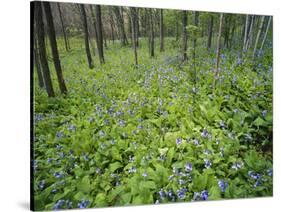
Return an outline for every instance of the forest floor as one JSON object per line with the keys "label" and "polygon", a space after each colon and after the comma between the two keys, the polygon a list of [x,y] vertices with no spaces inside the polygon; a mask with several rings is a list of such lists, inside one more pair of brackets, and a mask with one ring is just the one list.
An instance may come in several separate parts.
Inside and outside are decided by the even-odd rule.
{"label": "forest floor", "polygon": [[[190,56],[188,64],[181,64],[179,45],[173,38],[165,38],[165,52],[160,53],[159,49],[155,49],[156,55],[153,59],[149,58],[146,39],[141,40],[138,51],[139,67],[133,65],[134,58],[132,47],[120,47],[119,43],[109,43],[105,51],[105,64],[100,66],[97,53],[94,57],[94,69],[88,69],[83,41],[78,38],[71,38],[71,52],[65,52],[62,39],[59,43],[61,62],[68,93],[64,96],[59,94],[58,85],[54,83],[56,97],[48,98],[45,91],[39,88],[36,77],[34,81],[34,119],[35,123],[34,150],[35,154],[33,163],[34,171],[35,205],[36,209],[50,209],[138,204],[147,204],[171,202],[268,196],[272,194],[272,49],[261,53],[256,60],[256,71],[249,57],[243,61],[236,50],[230,52],[222,50],[219,76],[217,83],[216,95],[212,96],[213,69],[215,65],[215,50],[208,52],[199,40],[196,52],[196,65],[192,66],[194,60]],[[54,69],[50,62],[53,80],[57,82]]]}

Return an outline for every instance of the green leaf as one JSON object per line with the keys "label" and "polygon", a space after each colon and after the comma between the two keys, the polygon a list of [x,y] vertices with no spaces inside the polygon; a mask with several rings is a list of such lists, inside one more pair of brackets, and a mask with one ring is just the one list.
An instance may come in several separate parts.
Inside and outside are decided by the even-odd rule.
{"label": "green leaf", "polygon": [[102,207],[107,205],[106,200],[106,194],[104,193],[101,193],[97,194],[97,195],[94,202],[95,203],[97,207]]}
{"label": "green leaf", "polygon": [[111,164],[110,164],[109,168],[110,172],[113,172],[111,173],[116,172],[114,171],[121,167],[123,167],[123,165],[119,162],[115,162]]}
{"label": "green leaf", "polygon": [[84,176],[80,183],[77,185],[78,190],[79,190],[85,193],[89,193],[91,189],[91,186],[89,176]]}

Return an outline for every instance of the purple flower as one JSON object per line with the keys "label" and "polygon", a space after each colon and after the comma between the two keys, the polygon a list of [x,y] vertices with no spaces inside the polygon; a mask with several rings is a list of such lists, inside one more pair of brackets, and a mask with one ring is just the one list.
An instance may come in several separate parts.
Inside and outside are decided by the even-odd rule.
{"label": "purple flower", "polygon": [[206,169],[210,168],[212,164],[208,159],[204,159],[205,167]]}
{"label": "purple flower", "polygon": [[198,192],[194,192],[193,200],[194,199],[195,200],[199,200],[200,198],[200,193]]}
{"label": "purple flower", "polygon": [[90,201],[88,200],[83,200],[77,204],[78,208],[83,209],[81,208],[86,208],[90,203]]}
{"label": "purple flower", "polygon": [[265,172],[267,172],[268,176],[272,176],[273,174],[273,170],[271,169],[269,169]]}
{"label": "purple flower", "polygon": [[192,170],[192,164],[191,163],[187,163],[185,166],[186,173],[187,172],[191,172]]}
{"label": "purple flower", "polygon": [[63,177],[63,173],[61,172],[56,172],[52,175],[54,175],[54,177],[58,178],[62,178]]}
{"label": "purple flower", "polygon": [[182,138],[177,138],[176,141],[177,146],[178,145],[182,144]]}
{"label": "purple flower", "polygon": [[267,113],[267,110],[263,110],[262,113],[263,118],[265,118]]}
{"label": "purple flower", "polygon": [[182,188],[178,190],[177,191],[177,197],[180,199],[184,199],[186,195],[187,189],[186,188]]}
{"label": "purple flower", "polygon": [[165,200],[164,199],[166,195],[165,191],[161,188],[160,192],[159,190],[159,195],[161,200]]}
{"label": "purple flower", "polygon": [[38,186],[41,190],[44,189],[45,185],[45,180],[41,180],[43,181],[40,181]]}
{"label": "purple flower", "polygon": [[208,137],[208,133],[206,129],[203,129],[202,134],[201,132],[201,136],[204,138],[207,138]]}
{"label": "purple flower", "polygon": [[142,175],[145,179],[148,175],[145,171]]}
{"label": "purple flower", "polygon": [[64,135],[64,133],[62,132],[57,132],[56,135],[57,138],[62,138]]}
{"label": "purple flower", "polygon": [[71,124],[73,125],[70,125],[67,129],[70,131],[75,131],[76,129],[75,125]]}
{"label": "purple flower", "polygon": [[128,173],[135,173],[137,169],[135,168],[137,167],[132,166],[128,171]]}
{"label": "purple flower", "polygon": [[195,146],[199,145],[199,140],[195,139],[193,141],[194,145],[197,145]]}
{"label": "purple flower", "polygon": [[61,209],[65,202],[64,200],[58,200],[55,204],[53,208],[54,210],[58,210]]}
{"label": "purple flower", "polygon": [[208,198],[208,191],[206,190],[204,190],[201,192],[201,196],[202,200],[207,200]]}
{"label": "purple flower", "polygon": [[223,193],[224,191],[225,193],[226,188],[228,187],[228,183],[222,180],[220,180],[218,181],[218,185]]}

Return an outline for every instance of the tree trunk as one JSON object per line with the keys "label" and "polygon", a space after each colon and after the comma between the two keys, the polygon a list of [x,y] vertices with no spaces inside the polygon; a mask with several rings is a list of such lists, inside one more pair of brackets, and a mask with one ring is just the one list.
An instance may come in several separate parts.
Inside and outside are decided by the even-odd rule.
{"label": "tree trunk", "polygon": [[101,9],[100,5],[96,5],[95,7],[96,23],[97,39],[96,38],[98,51],[100,63],[101,64],[105,63],[104,59],[103,48],[103,39],[102,26],[101,13]]}
{"label": "tree trunk", "polygon": [[138,65],[137,48],[137,25],[136,21],[137,23],[137,17],[136,19],[137,13],[136,8],[130,8],[131,25],[132,37],[133,46],[134,52],[135,67],[139,66]]}
{"label": "tree trunk", "polygon": [[52,14],[51,11],[50,3],[48,2],[43,2],[44,9],[46,17],[48,33],[51,47],[54,63],[57,76],[60,90],[62,94],[66,94],[67,92],[67,90],[63,76],[61,65],[60,61],[59,54],[57,47],[56,36],[55,31]]}
{"label": "tree trunk", "polygon": [[34,60],[36,67],[37,74],[38,78],[39,87],[42,88],[44,88],[44,83],[43,79],[42,72],[40,65],[38,50],[37,40],[35,38],[34,40],[34,50],[33,48],[34,54]]}
{"label": "tree trunk", "polygon": [[258,41],[259,41],[262,29],[263,28],[264,20],[265,17],[263,16],[262,15],[260,25],[259,26],[257,35],[254,47],[253,54],[253,59],[254,59],[256,55],[256,51],[258,46]]}
{"label": "tree trunk", "polygon": [[182,24],[183,30],[182,34],[183,40],[183,44],[182,48],[183,54],[183,62],[187,61],[187,11],[182,11]]}
{"label": "tree trunk", "polygon": [[220,45],[221,35],[222,29],[223,15],[221,12],[220,19],[219,30],[217,38],[217,48],[216,53],[217,51],[216,60],[216,64],[214,72],[213,84],[212,89],[213,87],[213,95],[214,97],[215,93],[216,80],[218,76],[219,68],[220,51],[221,46]]}
{"label": "tree trunk", "polygon": [[35,6],[36,28],[38,41],[38,46],[39,52],[40,62],[42,69],[44,80],[44,82],[48,96],[49,97],[54,97],[55,95],[53,88],[48,62],[46,56],[45,37],[44,27],[43,18],[42,13],[43,15],[42,9],[41,2],[34,2]]}
{"label": "tree trunk", "polygon": [[164,31],[163,16],[163,9],[160,9],[160,52],[163,52],[164,50]]}
{"label": "tree trunk", "polygon": [[60,21],[62,26],[62,30],[64,38],[65,47],[66,51],[69,51],[70,49],[69,41],[66,33],[64,23],[62,14],[60,6],[60,3],[57,3],[57,5],[59,13]]}
{"label": "tree trunk", "polygon": [[247,14],[245,23],[244,36],[243,49],[244,53],[246,50],[246,46],[248,35],[248,29],[249,15],[248,16]]}
{"label": "tree trunk", "polygon": [[179,37],[179,27],[178,18],[178,14],[176,14],[176,33],[175,38],[176,36],[176,41],[178,41]]}
{"label": "tree trunk", "polygon": [[118,29],[121,43],[121,46],[126,46],[128,43],[126,33],[125,34],[125,29],[123,17],[121,14],[119,7],[113,7],[113,10],[116,17]]}
{"label": "tree trunk", "polygon": [[92,69],[93,67],[93,63],[90,51],[89,42],[89,38],[88,29],[86,13],[85,9],[83,4],[80,4],[81,16],[83,24],[85,45],[86,52],[88,63],[89,68]]}
{"label": "tree trunk", "polygon": [[111,39],[114,45],[115,36],[114,33],[114,23],[112,9],[113,8],[109,7],[109,11],[110,21],[111,37]]}
{"label": "tree trunk", "polygon": [[268,20],[268,22],[265,34],[264,33],[264,37],[261,45],[260,50],[262,50],[267,36],[271,23],[271,21],[272,17],[270,16]]}
{"label": "tree trunk", "polygon": [[252,43],[253,32],[253,28],[255,19],[254,20],[254,15],[252,15],[250,26],[248,35],[248,39],[246,45],[246,51],[249,49]]}
{"label": "tree trunk", "polygon": [[150,51],[150,57],[154,57],[154,26],[153,19],[154,21],[153,14],[153,9],[150,9],[149,18],[150,16],[149,22],[150,20],[150,49],[149,47]]}
{"label": "tree trunk", "polygon": [[208,31],[208,42],[207,47],[209,51],[211,49],[212,39],[213,25],[213,16],[211,16],[209,20]]}

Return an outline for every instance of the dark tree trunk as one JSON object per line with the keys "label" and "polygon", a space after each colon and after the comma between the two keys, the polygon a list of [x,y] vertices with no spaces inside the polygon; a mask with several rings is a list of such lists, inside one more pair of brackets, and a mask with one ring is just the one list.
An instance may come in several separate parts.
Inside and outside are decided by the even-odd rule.
{"label": "dark tree trunk", "polygon": [[83,4],[80,4],[81,16],[81,17],[83,24],[85,45],[86,52],[88,63],[89,68],[92,69],[93,67],[93,63],[90,51],[89,42],[89,38],[88,29],[86,13],[85,9]]}
{"label": "dark tree trunk", "polygon": [[113,8],[109,7],[110,22],[111,35],[111,39],[114,44],[115,39],[114,28],[114,23],[112,9]]}
{"label": "dark tree trunk", "polygon": [[103,51],[103,39],[102,26],[101,13],[101,9],[100,5],[96,5],[95,7],[96,23],[97,39],[96,38],[98,51],[100,63],[101,64],[105,63]]}
{"label": "dark tree trunk", "polygon": [[164,31],[163,16],[163,9],[161,9],[160,12],[160,52],[163,52],[164,50]]}
{"label": "dark tree trunk", "polygon": [[149,44],[150,43],[149,47],[150,53],[150,57],[154,57],[155,56],[154,53],[154,24],[153,19],[154,21],[153,14],[153,9],[150,9],[149,14],[150,30],[150,37],[149,42],[150,40]]}
{"label": "dark tree trunk", "polygon": [[39,58],[38,49],[37,41],[38,40],[34,39],[34,60],[36,67],[37,74],[38,78],[39,87],[42,88],[44,88],[44,83],[43,79],[42,72],[39,59],[41,58]]}
{"label": "dark tree trunk", "polygon": [[136,46],[139,47],[139,40],[140,34],[139,19],[139,10],[140,9],[136,8]]}
{"label": "dark tree trunk", "polygon": [[66,94],[67,92],[67,90],[63,76],[61,65],[60,61],[59,54],[57,47],[56,36],[55,31],[52,14],[51,11],[50,3],[48,2],[43,2],[44,9],[46,17],[48,33],[51,47],[54,63],[57,76],[58,80],[59,86],[61,93]]}
{"label": "dark tree trunk", "polygon": [[138,65],[137,48],[137,16],[136,18],[137,14],[137,9],[135,8],[130,8],[131,25],[132,37],[133,46],[134,52],[135,67],[139,66]]}
{"label": "dark tree trunk", "polygon": [[43,18],[42,13],[43,15],[42,9],[41,2],[34,2],[35,6],[36,28],[38,41],[38,46],[39,52],[40,62],[42,69],[44,80],[44,82],[48,96],[50,97],[54,97],[55,95],[53,88],[48,62],[46,56],[45,37],[44,27]]}
{"label": "dark tree trunk", "polygon": [[176,33],[175,38],[176,36],[176,41],[178,41],[179,37],[179,27],[178,18],[178,14],[176,14]]}
{"label": "dark tree trunk", "polygon": [[187,61],[187,11],[182,11],[182,37],[183,41],[181,42],[183,42],[182,46],[183,58],[183,62]]}
{"label": "dark tree trunk", "polygon": [[[196,43],[197,41],[196,34],[193,39],[193,60],[194,76],[194,80],[196,86],[197,77],[196,68]],[[193,15],[194,15],[194,26],[198,27],[198,19],[199,13],[195,11]]]}
{"label": "dark tree trunk", "polygon": [[212,15],[209,20],[208,31],[208,42],[207,47],[209,51],[211,49],[212,41],[213,26],[213,19],[214,19]]}
{"label": "dark tree trunk", "polygon": [[57,5],[59,13],[60,21],[62,26],[62,30],[64,38],[65,47],[66,51],[69,51],[70,49],[69,41],[65,30],[65,27],[62,14],[60,6],[60,3],[57,3]]}

